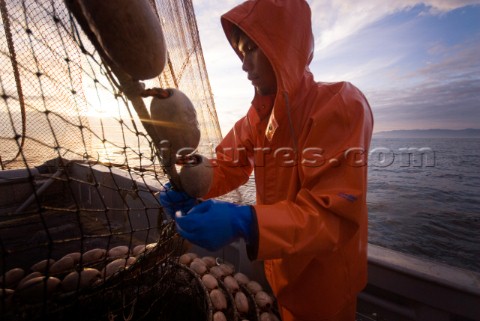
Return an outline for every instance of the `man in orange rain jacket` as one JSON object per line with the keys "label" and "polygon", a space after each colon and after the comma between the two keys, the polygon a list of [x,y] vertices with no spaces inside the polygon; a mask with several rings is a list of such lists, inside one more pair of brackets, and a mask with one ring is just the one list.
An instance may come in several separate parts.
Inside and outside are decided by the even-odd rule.
{"label": "man in orange rain jacket", "polygon": [[256,90],[252,105],[245,116],[238,121],[216,149],[217,159],[213,160],[214,170],[213,184],[205,199],[222,195],[246,183],[254,169],[257,201],[255,206],[236,205],[212,200],[207,200],[192,208],[193,203],[183,208],[184,216],[176,215],[177,228],[180,234],[194,243],[213,251],[240,237],[245,237],[250,258],[264,261],[265,274],[278,301],[283,320],[355,320],[356,295],[367,283],[367,170],[366,161],[372,132],[373,120],[369,105],[363,94],[350,83],[316,83],[308,67],[313,55],[313,43],[310,8],[304,0],[256,0],[244,2],[221,17],[222,25]]}

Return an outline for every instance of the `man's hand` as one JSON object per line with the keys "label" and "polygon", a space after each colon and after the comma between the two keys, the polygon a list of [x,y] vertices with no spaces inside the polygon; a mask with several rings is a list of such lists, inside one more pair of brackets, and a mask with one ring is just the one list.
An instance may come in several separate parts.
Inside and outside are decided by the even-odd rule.
{"label": "man's hand", "polygon": [[164,212],[168,214],[170,218],[174,219],[176,211],[180,211],[184,214],[188,212],[198,201],[184,192],[180,192],[173,190],[171,185],[172,184],[168,183],[164,185],[164,190],[159,192],[159,200],[163,208]]}
{"label": "man's hand", "polygon": [[177,230],[180,235],[191,242],[210,251],[215,251],[241,237],[248,243],[252,233],[253,212],[251,206],[245,205],[238,205],[231,203],[214,200],[207,200],[193,207],[187,214],[183,216],[177,213],[176,218]]}

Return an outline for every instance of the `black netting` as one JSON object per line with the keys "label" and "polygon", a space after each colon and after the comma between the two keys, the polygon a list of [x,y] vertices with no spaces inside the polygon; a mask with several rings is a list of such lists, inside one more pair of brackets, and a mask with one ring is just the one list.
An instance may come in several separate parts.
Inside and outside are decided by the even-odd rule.
{"label": "black netting", "polygon": [[[152,315],[171,314],[159,300],[165,293],[171,293],[173,282],[170,260],[182,253],[182,242],[176,234],[172,223],[166,219],[155,196],[167,179],[151,138],[111,68],[103,62],[101,54],[67,8],[69,1],[53,0],[0,0],[2,23],[0,33],[0,320],[31,320],[38,319],[61,320],[152,319]],[[207,76],[191,1],[150,1],[163,27],[169,55],[167,66],[157,78],[143,82],[146,88],[161,87],[179,88],[188,95],[196,109],[202,137],[198,152],[208,156],[221,137],[210,87]],[[142,101],[148,107],[149,97]],[[67,283],[72,276],[76,281]]]}

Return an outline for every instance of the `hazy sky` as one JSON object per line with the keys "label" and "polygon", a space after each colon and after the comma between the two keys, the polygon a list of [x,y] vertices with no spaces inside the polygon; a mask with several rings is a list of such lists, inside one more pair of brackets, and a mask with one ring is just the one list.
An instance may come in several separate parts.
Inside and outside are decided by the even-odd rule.
{"label": "hazy sky", "polygon": [[[448,128],[446,129],[480,128],[480,15],[480,0],[428,0],[424,1],[410,0],[310,0],[315,41],[315,56],[310,67],[317,81],[350,81],[362,90],[370,101],[375,117],[375,130]],[[241,63],[226,40],[220,22],[220,15],[244,1],[234,0],[193,0],[204,54],[222,131],[225,135],[237,119],[246,113],[253,95],[253,88],[241,68]]]}

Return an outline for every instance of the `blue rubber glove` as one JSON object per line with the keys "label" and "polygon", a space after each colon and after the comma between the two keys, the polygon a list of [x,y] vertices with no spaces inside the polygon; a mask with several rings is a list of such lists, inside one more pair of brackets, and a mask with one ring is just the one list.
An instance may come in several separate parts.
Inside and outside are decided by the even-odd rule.
{"label": "blue rubber glove", "polygon": [[253,214],[251,206],[245,205],[238,205],[231,203],[214,200],[207,200],[192,208],[186,215],[182,216],[177,213],[176,218],[176,224],[178,233],[184,238],[197,245],[211,251],[215,251],[241,237],[248,243],[251,237],[252,231]]}
{"label": "blue rubber glove", "polygon": [[168,183],[164,185],[164,190],[159,192],[159,200],[163,208],[164,212],[168,214],[170,218],[174,219],[176,211],[180,211],[184,214],[188,212],[198,201],[184,192],[181,192],[173,190],[171,185],[172,184]]}

